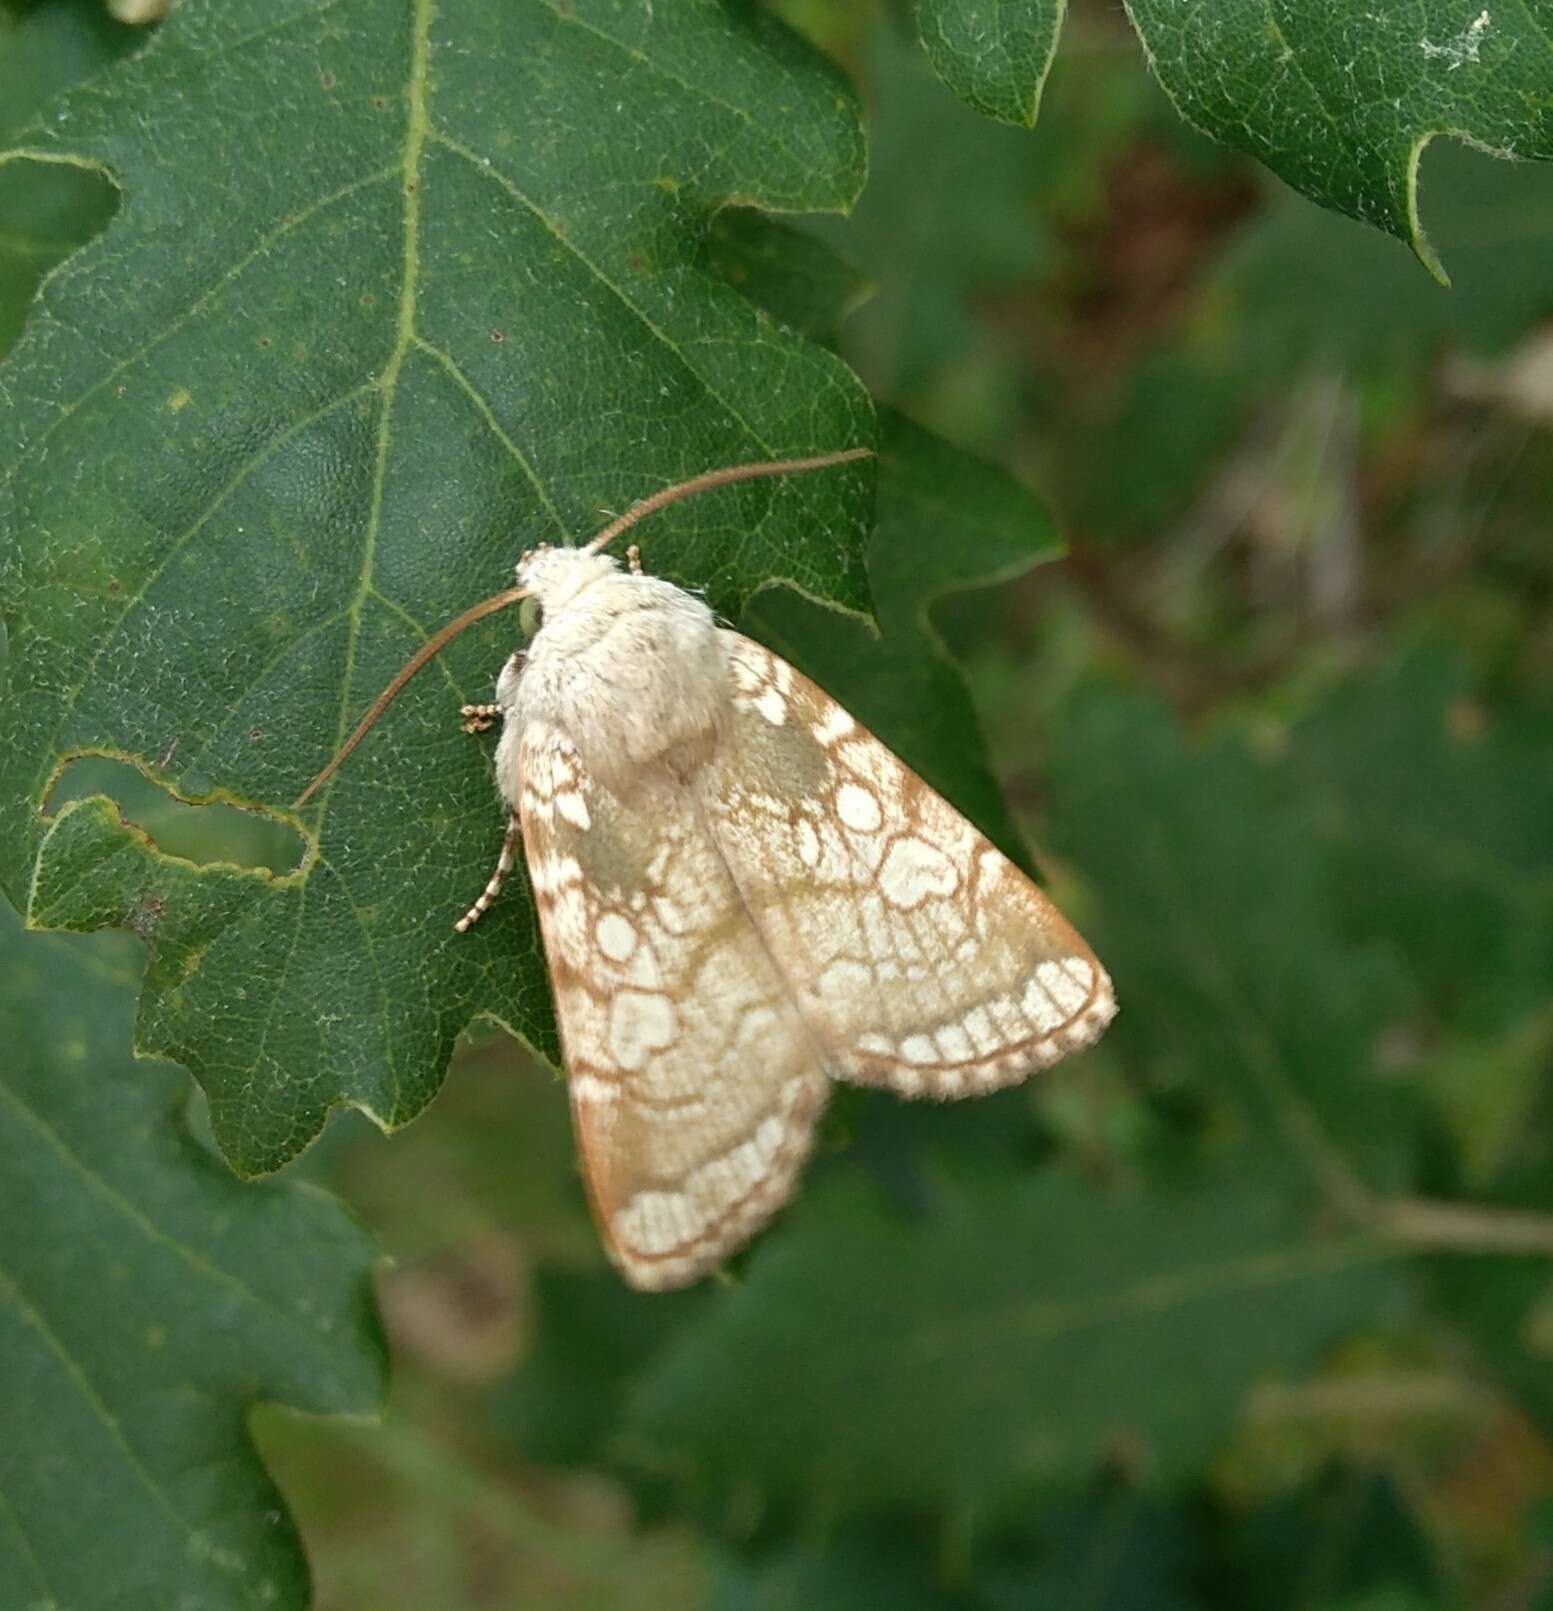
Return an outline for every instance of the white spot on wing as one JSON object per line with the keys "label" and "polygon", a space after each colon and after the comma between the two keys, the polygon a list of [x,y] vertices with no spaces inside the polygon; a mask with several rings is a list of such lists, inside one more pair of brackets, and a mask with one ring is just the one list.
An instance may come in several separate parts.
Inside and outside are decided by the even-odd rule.
{"label": "white spot on wing", "polygon": [[818,740],[825,745],[829,745],[853,731],[856,725],[854,718],[840,706],[832,703],[827,708],[813,730]]}
{"label": "white spot on wing", "polygon": [[1003,1042],[994,1027],[986,1008],[979,1006],[970,1011],[963,1021],[964,1030],[978,1054],[986,1055],[997,1049]]}
{"label": "white spot on wing", "polygon": [[576,827],[585,831],[591,827],[591,818],[585,797],[578,791],[569,789],[557,793],[554,798],[554,810],[561,818]]}
{"label": "white spot on wing", "polygon": [[1080,986],[1060,962],[1044,961],[1036,968],[1036,976],[1061,1010],[1065,1018],[1073,1015],[1084,1003],[1088,993],[1087,988]]}
{"label": "white spot on wing", "polygon": [[871,987],[873,981],[869,969],[855,961],[843,958],[831,963],[819,976],[818,985],[821,994],[840,1003],[854,1002]]}
{"label": "white spot on wing", "polygon": [[944,1061],[949,1062],[971,1061],[974,1056],[974,1049],[967,1031],[958,1025],[951,1024],[943,1027],[937,1032],[936,1039]]}
{"label": "white spot on wing", "polygon": [[774,726],[783,726],[786,720],[787,704],[780,692],[773,687],[769,687],[754,701],[754,707],[767,722]]}
{"label": "white spot on wing", "polygon": [[581,1074],[570,1077],[568,1084],[573,1099],[584,1103],[608,1106],[617,1102],[620,1096],[620,1088],[615,1082],[588,1074]]}
{"label": "white spot on wing", "polygon": [[618,1240],[638,1253],[650,1256],[666,1254],[693,1241],[702,1229],[704,1222],[685,1192],[652,1191],[638,1194],[613,1216],[612,1228]]}
{"label": "white spot on wing", "polygon": [[1061,1026],[1067,1015],[1060,1010],[1043,985],[1038,972],[1028,983],[1025,990],[1022,1003],[1025,1014],[1040,1035],[1048,1035]]}
{"label": "white spot on wing", "polygon": [[676,1021],[673,1006],[666,995],[621,989],[615,996],[611,1005],[609,1040],[611,1054],[616,1064],[627,1072],[640,1069],[651,1054],[671,1044],[675,1037]]}
{"label": "white spot on wing", "polygon": [[680,936],[688,932],[690,927],[687,923],[683,910],[674,901],[660,897],[652,900],[652,909],[655,917],[664,930],[671,936]]}
{"label": "white spot on wing", "polygon": [[836,814],[847,828],[864,833],[875,833],[882,824],[882,813],[878,800],[871,791],[855,783],[846,782],[838,789],[836,797]]}
{"label": "white spot on wing", "polygon": [[908,910],[914,908],[930,895],[944,896],[953,893],[959,882],[956,870],[947,857],[935,847],[916,837],[904,837],[892,845],[877,876],[880,887],[893,906]]}
{"label": "white spot on wing", "polygon": [[623,963],[629,960],[637,945],[637,935],[634,926],[625,918],[616,912],[606,912],[599,917],[595,930],[595,936],[599,949],[607,959],[617,963]]}

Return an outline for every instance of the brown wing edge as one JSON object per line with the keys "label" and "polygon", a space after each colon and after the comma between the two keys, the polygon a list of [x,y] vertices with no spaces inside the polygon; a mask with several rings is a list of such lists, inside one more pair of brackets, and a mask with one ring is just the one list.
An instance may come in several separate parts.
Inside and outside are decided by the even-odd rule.
{"label": "brown wing edge", "polygon": [[643,1291],[666,1291],[690,1286],[715,1270],[753,1239],[791,1199],[803,1170],[812,1152],[816,1128],[829,1093],[825,1076],[816,1074],[784,1108],[785,1141],[772,1158],[767,1173],[692,1240],[668,1252],[654,1255],[624,1246],[614,1232],[613,1217],[620,1204],[611,1204],[603,1194],[603,1172],[594,1166],[590,1156],[591,1126],[586,1112],[589,1104],[572,1095],[573,1123],[584,1185],[593,1218],[606,1253],[630,1286]]}
{"label": "brown wing edge", "polygon": [[[681,1244],[658,1253],[627,1246],[616,1231],[617,1215],[642,1194],[611,1195],[608,1132],[610,1110],[623,1097],[620,1085],[570,1048],[566,1014],[557,1010],[580,1172],[592,1217],[605,1252],[630,1286],[648,1292],[687,1287],[713,1271],[755,1236],[791,1198],[813,1147],[815,1129],[829,1095],[829,1083],[818,1054],[812,1069],[790,1077],[782,1091],[779,1110],[769,1113],[761,1128],[775,1119],[781,1132],[747,1191],[728,1203]],[[566,853],[567,823],[556,830],[551,783],[542,766],[526,765],[519,817],[531,885],[542,894],[535,868],[546,855]],[[551,985],[575,975],[575,967],[557,952],[546,900],[536,899]],[[565,736],[537,723],[523,738],[524,754],[529,758],[545,740],[557,741],[566,752],[573,786],[586,775]],[[731,1168],[731,1154],[702,1163],[702,1169]]]}

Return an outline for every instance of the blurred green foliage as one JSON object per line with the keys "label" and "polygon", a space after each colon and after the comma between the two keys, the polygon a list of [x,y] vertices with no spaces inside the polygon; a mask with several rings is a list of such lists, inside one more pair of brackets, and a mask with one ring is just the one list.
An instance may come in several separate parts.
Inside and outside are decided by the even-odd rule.
{"label": "blurred green foliage", "polygon": [[[767,595],[747,618],[910,748],[1005,838],[1019,836],[1115,975],[1124,1012],[1095,1053],[992,1100],[933,1110],[842,1092],[802,1199],[723,1280],[668,1298],[629,1293],[601,1260],[575,1172],[562,1089],[551,1073],[488,1032],[467,1041],[436,1107],[400,1137],[337,1121],[294,1171],[343,1195],[398,1262],[380,1283],[396,1385],[381,1428],[262,1411],[255,1428],[269,1469],[296,1513],[327,1611],[700,1605],[710,1611],[1066,1611],[1542,1611],[1553,1604],[1553,354],[1553,176],[1436,142],[1422,168],[1426,217],[1456,288],[1436,287],[1402,246],[1304,202],[1180,123],[1112,7],[1073,5],[1033,132],[985,122],[937,83],[899,8],[794,0],[781,10],[845,63],[868,108],[871,173],[854,217],[818,224],[723,214],[707,260],[794,329],[834,342],[879,399],[911,417],[887,416],[880,527],[867,557],[886,635],[814,624],[802,600]],[[105,790],[167,850],[282,870],[295,845],[239,814],[194,813],[102,771],[66,778],[57,801]],[[960,591],[1051,553],[1049,516],[997,471],[941,470],[925,426],[1016,471],[1050,507],[1070,555],[992,593]]]}

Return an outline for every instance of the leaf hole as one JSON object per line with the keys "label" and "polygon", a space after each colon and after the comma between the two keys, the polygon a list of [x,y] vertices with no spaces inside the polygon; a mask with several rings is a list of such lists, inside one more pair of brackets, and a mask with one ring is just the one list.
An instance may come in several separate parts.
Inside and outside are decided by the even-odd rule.
{"label": "leaf hole", "polygon": [[284,876],[302,863],[305,846],[301,835],[289,824],[262,811],[220,802],[193,804],[180,799],[129,761],[89,754],[70,761],[58,775],[44,805],[45,814],[54,815],[70,801],[104,794],[114,801],[124,819],[146,832],[160,851],[198,865],[224,863]]}
{"label": "leaf hole", "polygon": [[16,340],[41,282],[50,270],[99,234],[109,223],[119,207],[119,191],[104,174],[88,168],[18,159],[0,168],[0,217],[5,220],[9,252],[17,265],[9,271],[4,298],[0,300],[0,358],[8,352]]}

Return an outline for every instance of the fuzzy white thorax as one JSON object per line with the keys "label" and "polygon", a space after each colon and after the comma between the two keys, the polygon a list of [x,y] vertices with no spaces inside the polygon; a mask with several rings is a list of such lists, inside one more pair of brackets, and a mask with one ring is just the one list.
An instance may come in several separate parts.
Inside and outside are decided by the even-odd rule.
{"label": "fuzzy white thorax", "polygon": [[517,758],[522,730],[531,722],[542,721],[568,734],[585,769],[616,794],[627,793],[644,768],[715,736],[728,708],[727,656],[711,611],[702,600],[659,578],[622,572],[612,555],[552,547],[526,557],[516,572],[519,584],[531,588],[543,615],[518,677],[503,673],[496,696],[504,711],[504,732],[497,759],[498,784],[510,804],[517,809],[519,782]]}

